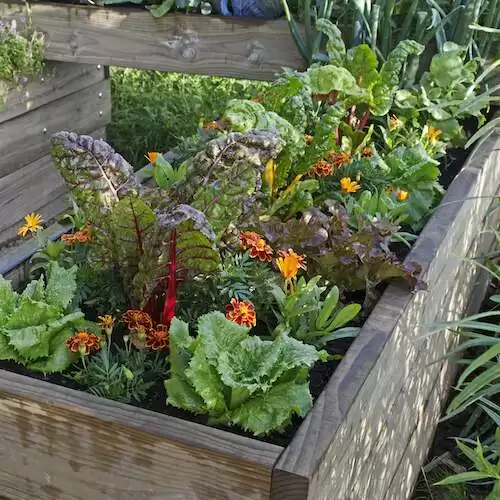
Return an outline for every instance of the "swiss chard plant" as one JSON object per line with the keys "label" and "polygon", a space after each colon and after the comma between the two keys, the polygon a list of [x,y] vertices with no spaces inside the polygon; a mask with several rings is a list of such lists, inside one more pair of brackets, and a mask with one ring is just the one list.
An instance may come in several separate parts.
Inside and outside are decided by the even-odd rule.
{"label": "swiss chard plant", "polygon": [[175,314],[177,284],[200,273],[207,273],[217,269],[219,262],[217,241],[231,223],[247,211],[260,185],[265,164],[279,153],[283,143],[277,134],[270,132],[250,132],[246,134],[231,134],[212,141],[183,167],[188,173],[167,190],[141,185],[136,179],[131,166],[105,142],[65,132],[54,135],[52,153],[59,170],[70,187],[77,205],[92,229],[91,248],[88,262],[97,269],[114,269],[121,277],[129,305],[146,309],[166,325]]}
{"label": "swiss chard plant", "polygon": [[196,338],[191,335],[187,324],[174,317],[170,330],[170,374],[165,383],[169,404],[197,414],[208,414],[210,424],[238,425],[256,435],[264,435],[287,426],[294,415],[305,416],[312,404],[308,380],[308,371],[316,361],[326,358],[326,353],[283,334],[279,335],[273,340],[264,340],[250,334],[248,329],[225,318],[222,313],[212,312],[199,318]]}
{"label": "swiss chard plant", "polygon": [[73,333],[76,328],[85,326],[84,315],[80,310],[70,308],[76,289],[76,266],[68,269],[59,266],[56,262],[51,262],[47,269],[46,278],[42,275],[39,279],[30,281],[22,293],[13,292],[11,283],[0,276],[0,359],[15,361],[34,371],[47,373],[64,371],[75,359],[75,355],[66,348],[65,342]]}

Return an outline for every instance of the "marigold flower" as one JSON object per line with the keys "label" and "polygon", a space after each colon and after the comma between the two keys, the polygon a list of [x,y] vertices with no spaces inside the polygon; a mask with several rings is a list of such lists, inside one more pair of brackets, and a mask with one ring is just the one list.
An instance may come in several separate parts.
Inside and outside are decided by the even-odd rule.
{"label": "marigold flower", "polygon": [[261,97],[257,96],[251,99],[251,101],[255,103],[261,103],[262,101]]}
{"label": "marigold flower", "polygon": [[398,189],[396,193],[396,197],[398,201],[404,201],[408,198],[409,194],[409,192],[405,190],[401,189]]}
{"label": "marigold flower", "polygon": [[90,233],[90,226],[86,226],[80,231],[78,231],[72,234],[65,234],[61,236],[61,240],[69,244],[78,243],[87,243],[91,240]]}
{"label": "marigold flower", "polygon": [[307,145],[311,145],[314,139],[314,137],[310,135],[306,134],[304,137],[306,144]]}
{"label": "marigold flower", "polygon": [[146,157],[151,164],[155,164],[157,162],[158,154],[160,153],[156,152],[148,152],[146,156]]}
{"label": "marigold flower", "polygon": [[160,350],[164,349],[168,347],[168,340],[169,334],[168,330],[166,326],[159,323],[155,328],[151,329],[147,332],[146,337],[145,346],[153,350]]}
{"label": "marigold flower", "polygon": [[432,145],[435,145],[442,132],[441,130],[434,127],[428,127],[427,134],[426,134],[429,140]]}
{"label": "marigold flower", "polygon": [[250,257],[255,258],[259,258],[260,261],[265,262],[270,262],[272,259],[273,250],[266,242],[264,239],[259,239],[251,248],[249,253]]}
{"label": "marigold flower", "polygon": [[354,193],[358,191],[362,187],[356,181],[352,181],[350,177],[343,177],[340,181],[341,190],[347,193]]}
{"label": "marigold flower", "polygon": [[100,348],[100,338],[96,335],[92,333],[85,331],[77,331],[76,334],[69,338],[66,342],[66,346],[71,352],[78,353],[82,356],[86,356],[94,352],[97,352]]}
{"label": "marigold flower", "polygon": [[24,224],[18,228],[17,233],[19,236],[24,237],[29,233],[34,234],[42,228],[43,219],[41,215],[37,213],[32,213],[24,216]]}
{"label": "marigold flower", "polygon": [[107,335],[111,335],[114,325],[114,318],[110,315],[105,315],[103,316],[98,316],[99,321],[99,325],[101,329],[105,331]]}
{"label": "marigold flower", "polygon": [[226,318],[242,326],[250,328],[256,325],[256,315],[255,311],[254,306],[250,301],[246,300],[240,301],[232,297],[230,304],[226,305]]}
{"label": "marigold flower", "polygon": [[216,120],[214,120],[212,121],[204,122],[203,127],[204,129],[209,130],[216,130],[220,131],[224,130],[224,128],[220,122]]}
{"label": "marigold flower", "polygon": [[153,323],[151,318],[149,314],[145,312],[138,310],[127,310],[122,316],[123,321],[127,323],[128,328],[131,330],[136,330],[149,331],[153,327]]}
{"label": "marigold flower", "polygon": [[246,250],[254,246],[261,237],[258,233],[251,231],[244,231],[240,233],[240,248],[244,250]]}
{"label": "marigold flower", "polygon": [[352,160],[352,159],[351,155],[345,152],[341,152],[331,151],[328,154],[328,155],[334,168],[339,168],[348,165]]}
{"label": "marigold flower", "polygon": [[395,115],[391,115],[391,116],[389,119],[389,130],[392,131],[393,131],[403,126],[403,122]]}
{"label": "marigold flower", "polygon": [[309,170],[308,175],[312,176],[316,175],[319,177],[325,177],[329,175],[333,172],[333,165],[328,162],[325,160],[319,160],[319,161],[315,163],[311,169]]}
{"label": "marigold flower", "polygon": [[363,148],[363,149],[361,152],[361,157],[364,158],[369,158],[373,156],[373,151],[371,147],[367,146]]}
{"label": "marigold flower", "polygon": [[280,250],[278,253],[279,256],[276,260],[276,264],[281,273],[283,277],[287,282],[295,278],[297,274],[300,269],[306,270],[305,256],[295,253],[291,248],[286,251]]}

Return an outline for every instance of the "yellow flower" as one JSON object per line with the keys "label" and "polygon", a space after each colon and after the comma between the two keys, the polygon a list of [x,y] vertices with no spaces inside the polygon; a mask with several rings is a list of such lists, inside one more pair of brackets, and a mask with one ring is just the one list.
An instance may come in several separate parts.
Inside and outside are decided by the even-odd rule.
{"label": "yellow flower", "polygon": [[396,197],[398,201],[404,201],[408,198],[409,194],[408,191],[402,189],[398,189],[396,193]]}
{"label": "yellow flower", "polygon": [[362,187],[355,181],[351,181],[350,177],[345,177],[340,180],[340,184],[342,191],[346,192],[347,193],[354,193],[358,191]]}
{"label": "yellow flower", "polygon": [[108,336],[111,335],[113,329],[114,323],[114,318],[110,315],[105,315],[103,316],[98,316],[99,321],[99,325],[105,332]]}
{"label": "yellow flower", "polygon": [[392,115],[389,119],[389,130],[392,131],[393,131],[403,126],[403,122],[395,115]]}
{"label": "yellow flower", "polygon": [[146,156],[146,157],[151,164],[155,164],[157,160],[158,156],[158,152],[148,152]]}
{"label": "yellow flower", "polygon": [[427,134],[426,134],[429,140],[432,145],[435,145],[438,139],[442,133],[442,131],[434,127],[428,127]]}
{"label": "yellow flower", "polygon": [[306,144],[307,145],[311,145],[314,139],[314,137],[310,135],[306,134],[304,137]]}
{"label": "yellow flower", "polygon": [[42,225],[43,219],[41,215],[36,213],[32,213],[25,216],[24,218],[25,224],[18,228],[17,233],[19,236],[24,237],[29,233],[35,234],[38,230],[42,229]]}
{"label": "yellow flower", "polygon": [[289,249],[286,252],[281,250],[278,252],[279,256],[276,260],[276,264],[286,282],[289,283],[295,278],[300,269],[306,270],[305,255],[299,255],[292,250],[293,249]]}

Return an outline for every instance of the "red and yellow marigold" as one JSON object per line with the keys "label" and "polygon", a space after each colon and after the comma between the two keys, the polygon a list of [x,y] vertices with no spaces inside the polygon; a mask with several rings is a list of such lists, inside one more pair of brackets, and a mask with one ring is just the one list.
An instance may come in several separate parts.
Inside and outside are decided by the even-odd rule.
{"label": "red and yellow marigold", "polygon": [[256,313],[253,305],[250,301],[246,300],[241,301],[234,298],[231,298],[230,304],[226,305],[226,318],[240,325],[245,327],[250,328],[256,325]]}
{"label": "red and yellow marigold", "polygon": [[76,334],[71,337],[66,341],[66,345],[69,350],[74,353],[78,353],[82,356],[86,356],[99,350],[101,345],[100,338],[96,335],[90,332],[86,331],[77,331]]}

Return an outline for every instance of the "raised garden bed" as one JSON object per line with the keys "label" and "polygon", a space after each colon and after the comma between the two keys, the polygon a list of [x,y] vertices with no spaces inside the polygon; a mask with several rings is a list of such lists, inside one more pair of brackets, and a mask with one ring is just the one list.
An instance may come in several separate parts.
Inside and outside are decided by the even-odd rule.
{"label": "raised garden bed", "polygon": [[[419,341],[427,326],[436,320],[457,318],[466,310],[470,301],[478,296],[477,268],[461,258],[465,255],[477,256],[481,249],[483,222],[500,181],[498,136],[494,136],[473,153],[449,189],[440,206],[422,232],[409,257],[422,265],[429,290],[412,294],[397,283],[389,286],[307,417],[287,447],[280,446],[191,422],[91,396],[74,390],[5,371],[0,374],[1,414],[4,427],[1,440],[0,482],[3,494],[12,500],[31,498],[117,498],[130,499],[160,497],[185,499],[192,498],[317,499],[340,498],[407,498],[435,428],[453,371],[451,362],[437,362],[454,341],[450,336],[433,336]],[[12,268],[12,255],[23,253],[21,248],[9,251],[0,261],[0,274],[22,276],[22,264]],[[364,471],[378,463],[378,473],[367,476]]]}
{"label": "raised garden bed", "polygon": [[[500,184],[500,138],[495,134],[472,153],[406,258],[419,264],[429,290],[410,294],[406,285],[396,282],[389,285],[361,329],[359,334],[317,398],[312,409],[293,435],[272,435],[270,439],[254,439],[240,431],[205,426],[179,412],[163,414],[95,397],[68,387],[48,383],[44,377],[25,376],[23,370],[0,370],[0,415],[5,426],[0,441],[0,493],[10,500],[68,498],[95,499],[105,498],[240,499],[404,499],[410,494],[418,469],[425,456],[453,374],[452,362],[441,360],[456,340],[449,334],[420,338],[436,320],[451,320],[476,307],[484,291],[485,277],[463,256],[476,257],[490,245],[481,233]],[[27,278],[26,263],[37,247],[33,240],[11,247],[17,226],[26,213],[40,211],[47,222],[67,206],[66,189],[47,156],[49,135],[63,128],[96,134],[109,120],[108,82],[100,65],[78,66],[57,65],[50,93],[44,92],[45,81],[32,84],[24,94],[11,97],[0,116],[0,126],[8,132],[0,137],[0,149],[10,158],[0,173],[0,202],[7,206],[0,231],[0,274],[20,285]],[[35,25],[46,33],[48,58],[70,61],[108,63],[167,69],[184,69],[170,53],[143,64],[133,45],[125,50],[116,26],[128,30],[127,40],[143,40],[145,22],[152,32],[162,23],[173,23],[175,15],[156,21],[140,17],[148,13],[36,4],[33,11]],[[79,51],[78,36],[85,36],[97,29],[100,50]],[[19,5],[0,4],[0,14],[18,12]],[[59,27],[65,32],[59,44],[64,49],[59,56],[54,52]],[[227,74],[227,56],[213,72]],[[235,73],[249,78],[247,60]],[[60,235],[64,228],[55,224],[49,228],[54,236]],[[47,189],[39,185],[40,164]],[[197,65],[192,71],[210,73],[210,69]],[[240,21],[211,19],[211,23],[236,23]],[[14,201],[10,194],[13,185],[20,194]],[[272,65],[263,68],[261,75],[268,75]],[[250,26],[271,26],[265,23],[250,22]],[[496,211],[487,223],[496,222]],[[46,119],[51,126],[37,126]],[[22,137],[27,145],[24,159]]]}

